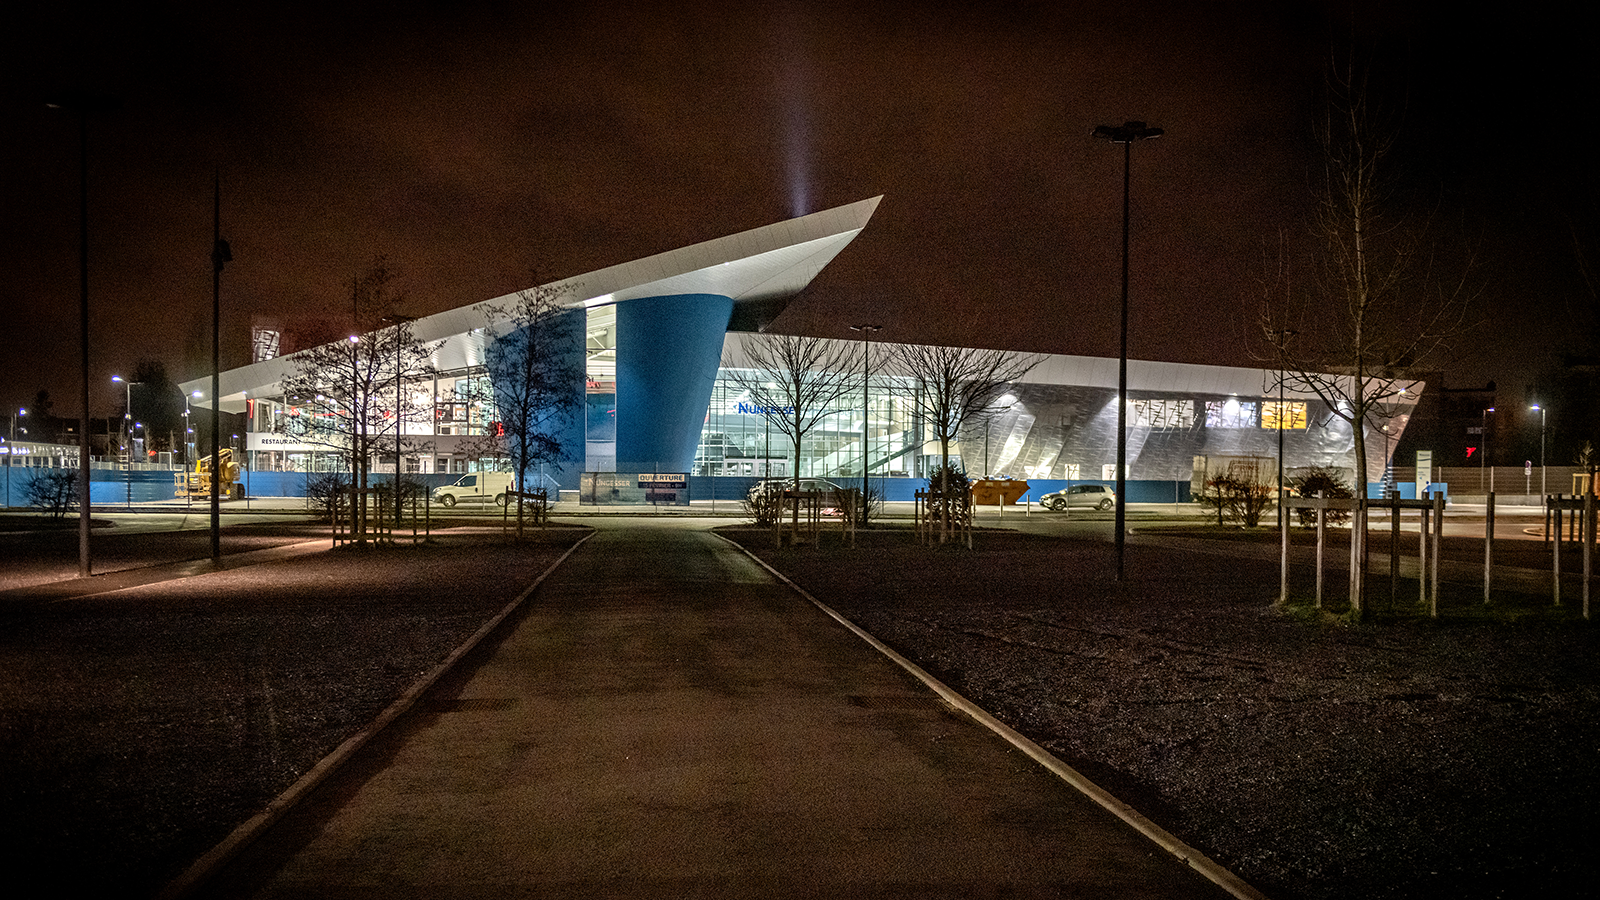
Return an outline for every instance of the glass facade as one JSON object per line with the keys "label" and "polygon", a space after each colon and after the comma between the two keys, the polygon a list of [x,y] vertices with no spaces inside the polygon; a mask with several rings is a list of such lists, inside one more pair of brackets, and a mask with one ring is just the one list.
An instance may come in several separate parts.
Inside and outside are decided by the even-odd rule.
{"label": "glass facade", "polygon": [[[701,422],[690,475],[748,478],[815,477],[841,482],[862,476],[923,479],[939,465],[941,449],[915,417],[914,382],[886,367],[873,373],[864,396],[858,384],[805,435],[797,459],[791,440],[742,385],[762,375],[749,369],[717,369],[706,408],[675,427]],[[1287,464],[1353,467],[1351,427],[1318,400],[1204,391],[1219,378],[1248,379],[1253,370],[1168,366],[1145,381],[1164,384],[1165,390],[1132,390],[1126,404],[1128,478],[1137,480],[1188,481],[1198,456],[1276,455],[1280,431]],[[1114,388],[1064,382],[1091,377],[1061,368],[1080,358],[1055,357],[1001,394],[990,414],[973,422],[950,446],[952,461],[974,476],[1040,480],[1113,479],[1116,447],[1117,397]],[[401,385],[411,409],[403,428],[407,441],[400,458],[404,472],[438,474],[503,469],[506,463],[493,438],[499,425],[490,383],[482,367],[436,373]],[[569,473],[618,471],[619,318],[615,304],[586,310],[584,335],[583,458],[565,468]],[[249,400],[249,465],[257,471],[332,471],[346,465],[338,447],[299,444],[291,420],[305,412],[275,397]],[[1368,439],[1369,468],[1381,472],[1385,442]],[[393,471],[393,439],[372,463],[375,472]],[[624,427],[647,430],[672,423],[628,422]],[[749,337],[729,334],[727,347]]]}
{"label": "glass facade", "polygon": [[[803,437],[799,473],[794,472],[794,442],[764,412],[726,368],[719,370],[691,474],[751,477],[818,477],[832,480],[861,476],[864,465],[871,475],[910,476],[916,470],[919,444],[908,390],[901,379],[873,377],[866,399],[859,390],[846,398]],[[741,377],[749,380],[758,373],[739,369]],[[866,440],[863,456],[863,428]]]}
{"label": "glass facade", "polygon": [[[1293,465],[1352,466],[1350,426],[1317,401],[1295,400],[1280,404],[1276,399],[1171,391],[1139,391],[1127,401],[1129,479],[1188,481],[1196,456],[1260,453],[1275,456],[1281,418],[1286,459]],[[952,461],[974,476],[1039,480],[1114,479],[1117,415],[1115,390],[1091,386],[1022,382],[1011,385],[996,402],[992,414],[972,423],[951,447]],[[865,406],[858,390],[804,437],[797,475],[839,480],[862,475],[864,421],[866,426],[865,462],[870,476],[923,478],[940,464],[940,447],[916,423],[910,378],[874,375]],[[793,446],[725,369],[719,372],[692,474],[758,477],[795,475]]]}
{"label": "glass facade", "polygon": [[588,310],[586,319],[585,352],[586,385],[584,414],[585,422],[586,463],[583,470],[611,472],[616,471],[617,411],[617,314],[614,304]]}
{"label": "glass facade", "polygon": [[[478,454],[470,439],[481,439],[495,430],[497,417],[487,377],[481,369],[434,373],[402,384],[409,410],[400,429],[406,440],[401,463],[407,473],[454,473],[499,469],[502,464],[490,454]],[[330,472],[348,469],[345,452],[338,447],[292,439],[296,417],[312,414],[280,397],[254,398],[247,401],[248,467],[255,471]],[[372,465],[375,472],[393,471],[392,432],[383,436],[390,449],[379,453]],[[391,390],[387,404],[386,417],[393,417],[394,396]]]}

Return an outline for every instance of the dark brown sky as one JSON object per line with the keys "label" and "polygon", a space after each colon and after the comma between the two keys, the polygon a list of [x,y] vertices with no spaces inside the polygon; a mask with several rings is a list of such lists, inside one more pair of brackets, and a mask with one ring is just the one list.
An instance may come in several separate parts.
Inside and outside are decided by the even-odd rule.
{"label": "dark brown sky", "polygon": [[118,94],[122,108],[91,123],[92,408],[106,415],[121,398],[108,379],[144,356],[163,358],[176,378],[200,376],[209,360],[211,181],[221,169],[224,231],[236,258],[223,277],[224,317],[235,331],[225,364],[237,363],[252,313],[287,319],[343,311],[346,283],[378,252],[402,272],[415,315],[473,302],[525,287],[529,268],[563,277],[880,193],[887,196],[870,227],[787,313],[792,323],[847,334],[850,321],[882,321],[883,336],[1114,356],[1120,251],[1121,150],[1088,138],[1093,126],[1143,118],[1168,136],[1135,148],[1132,356],[1247,365],[1239,340],[1252,326],[1265,248],[1306,242],[1314,100],[1330,46],[1355,42],[1375,52],[1385,98],[1404,114],[1396,158],[1443,242],[1476,242],[1486,311],[1502,324],[1471,346],[1452,383],[1529,378],[1527,341],[1570,334],[1568,307],[1585,314],[1568,223],[1591,221],[1579,147],[1596,80],[1576,24],[1517,8],[1482,21],[1436,15],[1425,4],[1213,3],[853,3],[482,3],[162,4],[135,12],[129,4],[10,3],[0,15],[4,108],[0,296],[6,315],[0,400],[15,405],[49,388],[61,413],[76,411],[77,152],[74,120],[41,101],[65,88]]}

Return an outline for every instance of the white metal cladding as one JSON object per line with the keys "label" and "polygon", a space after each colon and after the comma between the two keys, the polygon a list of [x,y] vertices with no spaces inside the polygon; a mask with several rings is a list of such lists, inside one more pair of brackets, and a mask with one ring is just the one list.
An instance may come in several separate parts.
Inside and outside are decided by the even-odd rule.
{"label": "white metal cladding", "polygon": [[[1130,360],[1128,364],[1128,389],[1130,393],[1231,395],[1268,399],[1277,398],[1276,370],[1267,369]],[[1004,351],[1016,356],[1037,355],[1041,360],[1021,381],[1028,384],[1064,385],[1116,389],[1118,380],[1118,363],[1117,359],[1053,354],[1028,354],[1018,351]],[[724,368],[749,368],[745,344],[760,337],[752,334],[729,332],[724,343]],[[903,375],[891,356],[874,363],[874,374]],[[1286,389],[1284,399],[1306,400],[1317,399],[1310,391]],[[1426,383],[1419,381],[1407,387],[1412,394],[1420,394]],[[880,350],[899,345],[882,341],[871,341]]]}
{"label": "white metal cladding", "polygon": [[[883,198],[879,196],[553,282],[547,286],[564,289],[567,300],[572,306],[595,307],[637,298],[700,293],[732,297],[736,303],[787,298],[799,292],[861,232]],[[436,344],[431,363],[444,372],[483,364],[485,347],[502,318],[495,313],[516,301],[515,293],[417,319],[411,327],[420,341]],[[294,372],[297,353],[219,373],[222,409],[242,413],[247,396],[274,396],[281,392],[281,381]],[[203,392],[193,405],[209,408],[210,376],[180,384],[185,393]]]}

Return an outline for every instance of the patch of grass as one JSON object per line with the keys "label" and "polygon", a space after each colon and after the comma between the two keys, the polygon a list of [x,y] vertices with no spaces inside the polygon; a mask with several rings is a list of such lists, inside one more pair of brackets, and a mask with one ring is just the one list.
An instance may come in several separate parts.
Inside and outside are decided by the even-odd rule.
{"label": "patch of grass", "polygon": [[1347,613],[1333,611],[1326,605],[1317,608],[1312,598],[1291,598],[1287,604],[1275,604],[1274,608],[1285,618],[1305,625],[1326,626],[1348,626],[1351,622]]}
{"label": "patch of grass", "polygon": [[[6,533],[48,531],[71,531],[79,528],[79,517],[74,513],[68,516],[60,517],[31,514],[12,514],[0,515],[0,532]],[[91,520],[91,527],[96,528],[112,527],[114,523],[104,520]]]}

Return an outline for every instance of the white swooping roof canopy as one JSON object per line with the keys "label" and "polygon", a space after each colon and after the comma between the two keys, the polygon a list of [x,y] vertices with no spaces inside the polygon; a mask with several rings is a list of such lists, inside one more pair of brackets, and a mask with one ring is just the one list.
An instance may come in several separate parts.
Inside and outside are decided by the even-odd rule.
{"label": "white swooping roof canopy", "polygon": [[[1242,397],[1274,397],[1277,393],[1275,370],[1206,364],[1191,364],[1128,359],[1128,392],[1182,394],[1236,395]],[[1008,356],[1036,358],[1037,364],[1017,381],[1023,384],[1063,385],[1117,389],[1119,359],[1112,357],[1093,357],[1000,350]],[[724,339],[723,365],[732,368],[750,368],[748,347],[762,338],[753,334],[729,332]],[[875,340],[871,345],[882,355],[874,360],[872,373],[909,377],[890,349],[905,345]],[[1315,400],[1318,395],[1304,388],[1286,387],[1284,399]],[[1413,399],[1426,387],[1426,381],[1401,379],[1397,381]],[[1405,406],[1403,398],[1388,405]],[[838,340],[860,346],[862,341]]]}
{"label": "white swooping roof canopy", "polygon": [[[547,286],[561,291],[569,306],[589,308],[645,297],[700,293],[730,296],[736,303],[784,299],[796,295],[862,231],[883,197],[879,196],[553,282]],[[436,344],[431,363],[442,371],[483,364],[485,347],[505,321],[495,311],[510,306],[517,296],[511,294],[417,319],[412,325],[415,336],[425,344]],[[246,397],[278,395],[282,379],[296,372],[297,353],[219,373],[221,408],[229,412],[244,412]],[[210,376],[181,383],[185,395],[202,392],[192,405],[210,408]]]}

